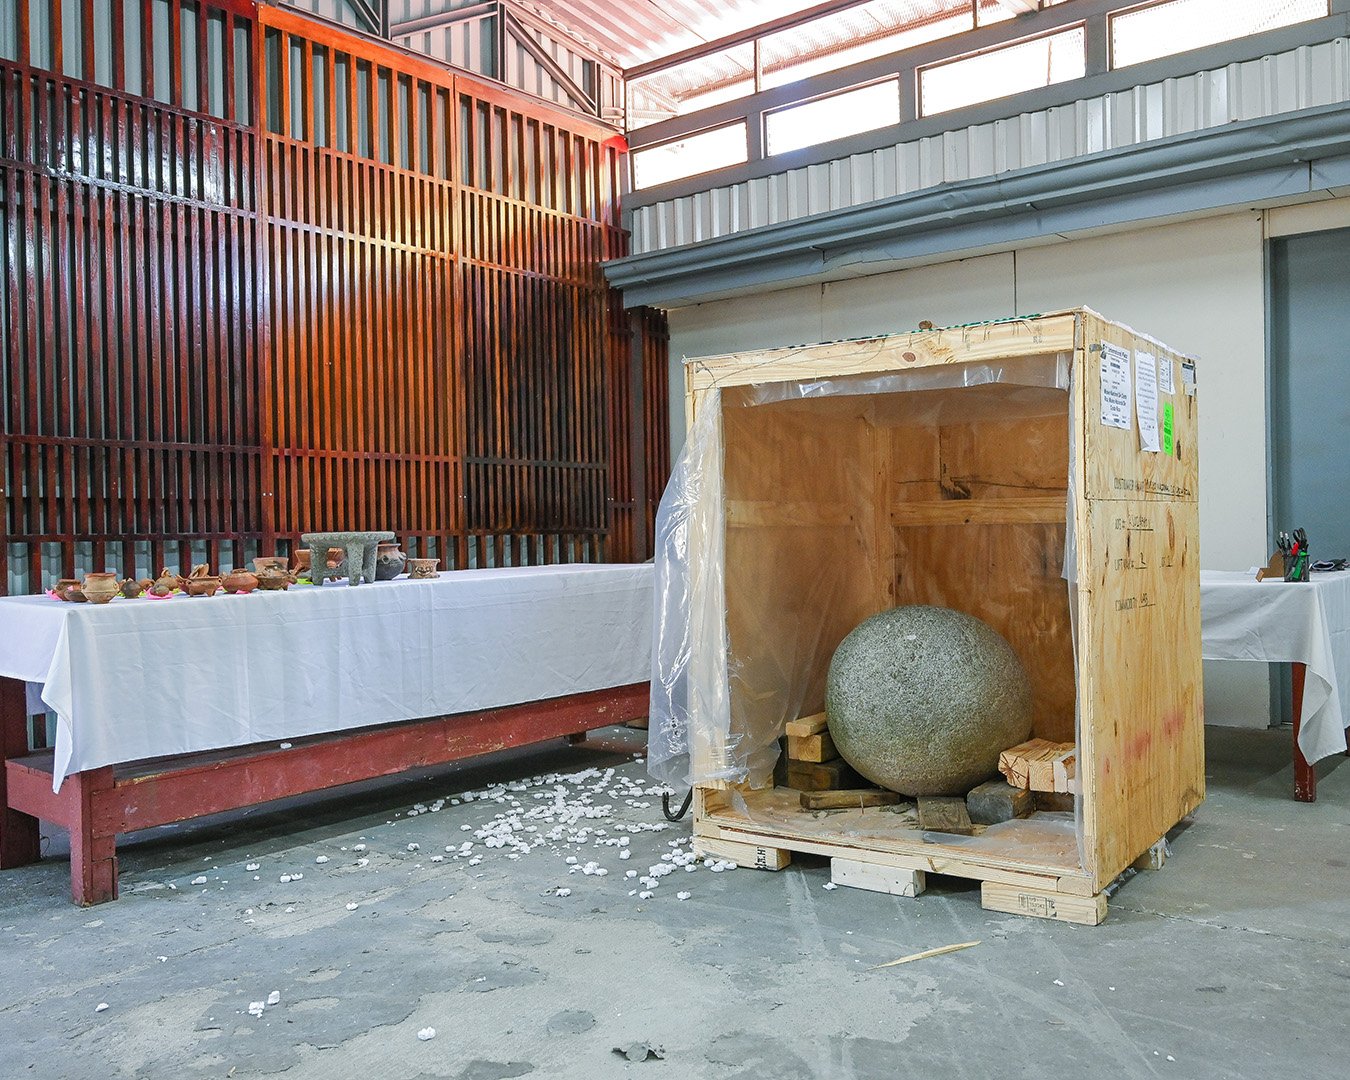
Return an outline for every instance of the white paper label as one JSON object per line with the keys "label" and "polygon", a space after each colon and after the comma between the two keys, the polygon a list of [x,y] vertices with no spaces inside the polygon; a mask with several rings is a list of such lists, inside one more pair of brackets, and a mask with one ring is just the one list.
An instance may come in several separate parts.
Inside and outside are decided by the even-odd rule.
{"label": "white paper label", "polygon": [[1160,453],[1158,395],[1158,376],[1156,359],[1151,353],[1135,352],[1135,397],[1141,449],[1148,452]]}
{"label": "white paper label", "polygon": [[1181,361],[1181,375],[1183,387],[1185,394],[1193,397],[1196,393],[1196,372],[1195,363],[1188,361]]}
{"label": "white paper label", "polygon": [[1101,347],[1101,424],[1129,431],[1132,421],[1132,389],[1129,352],[1116,346],[1103,343]]}
{"label": "white paper label", "polygon": [[1173,395],[1176,391],[1175,386],[1174,363],[1171,358],[1160,358],[1158,362],[1158,377],[1159,389],[1162,394]]}

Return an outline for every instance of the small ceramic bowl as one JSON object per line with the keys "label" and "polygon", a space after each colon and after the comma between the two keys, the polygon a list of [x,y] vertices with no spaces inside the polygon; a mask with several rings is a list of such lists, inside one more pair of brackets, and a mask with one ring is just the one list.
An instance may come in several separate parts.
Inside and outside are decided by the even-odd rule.
{"label": "small ceramic bowl", "polygon": [[185,582],[186,590],[189,596],[212,596],[221,587],[221,579],[217,576],[188,577]]}
{"label": "small ceramic bowl", "polygon": [[283,556],[270,556],[268,557],[258,557],[253,560],[254,572],[259,575],[269,567],[276,567],[285,571],[288,567],[288,559]]}
{"label": "small ceramic bowl", "polygon": [[430,579],[439,577],[438,570],[440,559],[426,558],[421,559],[411,558],[406,561],[406,569],[409,579],[418,580]]}

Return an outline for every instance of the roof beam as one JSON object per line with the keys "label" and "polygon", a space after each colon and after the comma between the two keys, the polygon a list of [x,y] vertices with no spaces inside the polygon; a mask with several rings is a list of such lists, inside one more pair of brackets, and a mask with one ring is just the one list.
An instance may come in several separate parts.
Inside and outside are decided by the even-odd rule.
{"label": "roof beam", "polygon": [[543,48],[520,22],[511,11],[503,9],[506,25],[512,36],[565,92],[576,101],[586,106],[589,111],[598,115],[599,109],[597,101],[576,83],[566,71]]}
{"label": "roof beam", "polygon": [[497,14],[500,4],[495,0],[484,0],[482,2],[422,17],[402,21],[389,26],[390,37],[399,37],[422,33],[460,23],[484,18]]}

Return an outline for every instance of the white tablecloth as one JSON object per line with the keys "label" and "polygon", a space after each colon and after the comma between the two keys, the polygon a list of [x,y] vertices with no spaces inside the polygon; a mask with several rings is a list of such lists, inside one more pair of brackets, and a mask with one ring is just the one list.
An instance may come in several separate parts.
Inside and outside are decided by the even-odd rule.
{"label": "white tablecloth", "polygon": [[1207,659],[1303,662],[1307,667],[1298,745],[1309,763],[1346,750],[1345,725],[1350,716],[1350,572],[1312,573],[1310,583],[1257,582],[1250,573],[1201,572],[1202,656]]}
{"label": "white tablecloth", "polygon": [[647,681],[653,620],[651,565],[541,567],[453,572],[432,580],[329,585],[234,596],[117,600],[108,605],[70,604],[43,597],[0,597],[0,674],[42,685],[41,700],[56,713],[55,785],[70,773],[127,761],[300,737],[396,721],[503,706]]}

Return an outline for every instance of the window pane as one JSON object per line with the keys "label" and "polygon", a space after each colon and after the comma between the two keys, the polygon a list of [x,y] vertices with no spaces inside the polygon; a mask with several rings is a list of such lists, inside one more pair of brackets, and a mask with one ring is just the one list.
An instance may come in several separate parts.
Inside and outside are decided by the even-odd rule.
{"label": "window pane", "polygon": [[761,88],[773,87],[973,29],[971,0],[876,0],[761,38]]}
{"label": "window pane", "polygon": [[1085,73],[1084,30],[1079,27],[924,69],[920,73],[921,115],[927,116],[1083,77]]}
{"label": "window pane", "polygon": [[754,93],[754,57],[753,44],[742,45],[631,81],[627,86],[629,131],[635,129]]}
{"label": "window pane", "polygon": [[682,139],[650,148],[635,151],[632,155],[635,188],[643,188],[746,162],[748,157],[746,124],[740,123],[699,133]]}
{"label": "window pane", "polygon": [[898,125],[900,121],[899,79],[892,80],[774,112],[766,117],[767,154],[773,155],[879,128]]}
{"label": "window pane", "polygon": [[1118,68],[1328,15],[1329,0],[1173,0],[1169,2],[1115,16],[1111,18],[1112,65]]}

